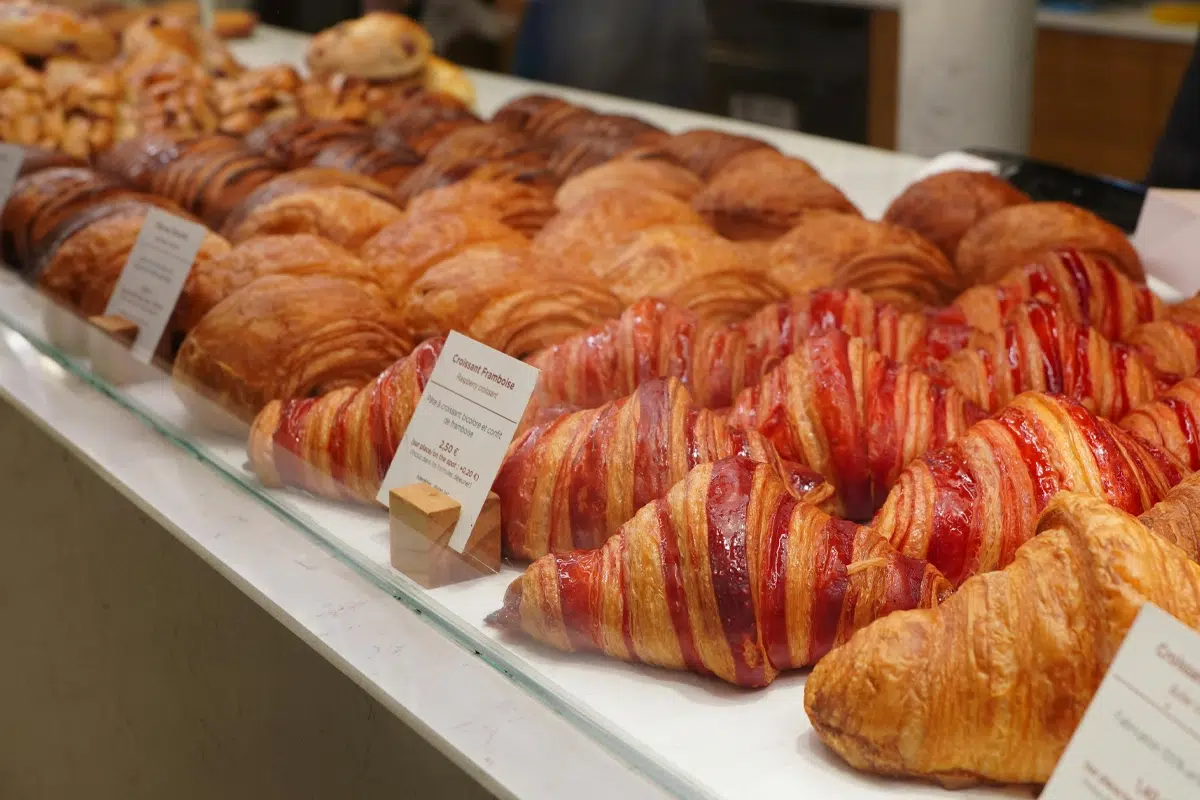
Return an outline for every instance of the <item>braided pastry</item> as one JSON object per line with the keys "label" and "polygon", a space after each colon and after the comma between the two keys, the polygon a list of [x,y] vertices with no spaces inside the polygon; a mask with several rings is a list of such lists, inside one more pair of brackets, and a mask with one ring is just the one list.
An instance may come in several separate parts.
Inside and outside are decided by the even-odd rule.
{"label": "braided pastry", "polygon": [[712,675],[742,687],[762,687],[772,682],[780,670],[809,666],[870,622],[897,610],[933,607],[950,587],[932,566],[902,556],[867,529],[830,517],[814,506],[796,500],[772,467],[736,457],[696,467],[663,498],[644,507],[598,550],[543,556],[508,588],[503,608],[489,617],[491,623],[524,633],[543,643],[565,651],[598,651],[621,659]]}

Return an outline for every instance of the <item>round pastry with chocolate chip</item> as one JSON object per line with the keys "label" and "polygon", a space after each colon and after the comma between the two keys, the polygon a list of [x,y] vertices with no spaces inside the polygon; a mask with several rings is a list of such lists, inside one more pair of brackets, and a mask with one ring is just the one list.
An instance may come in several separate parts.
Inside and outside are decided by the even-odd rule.
{"label": "round pastry with chocolate chip", "polygon": [[432,39],[422,27],[404,15],[386,12],[374,12],[357,19],[342,22],[314,36],[308,48],[307,57],[308,67],[316,74],[340,73],[351,76],[376,80],[395,79],[414,75],[424,68],[432,51]]}

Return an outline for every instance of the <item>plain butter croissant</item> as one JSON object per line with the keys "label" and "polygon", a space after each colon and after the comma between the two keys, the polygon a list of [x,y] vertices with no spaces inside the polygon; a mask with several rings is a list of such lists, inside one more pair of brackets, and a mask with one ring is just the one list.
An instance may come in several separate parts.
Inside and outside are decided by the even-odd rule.
{"label": "plain butter croissant", "polygon": [[870,622],[897,610],[932,607],[950,588],[938,572],[922,562],[903,557],[867,529],[830,516],[794,497],[772,467],[736,457],[696,467],[662,499],[646,505],[599,550],[547,555],[534,563],[508,588],[503,605],[488,621],[564,651],[597,651],[620,659],[714,675],[738,686],[759,687],[772,683],[779,671],[809,666]]}
{"label": "plain butter croissant", "polygon": [[386,226],[398,220],[403,213],[395,206],[359,189],[339,187],[325,187],[297,192],[278,197],[250,211],[230,234],[230,239],[234,244],[259,235],[307,233],[320,236],[355,252],[360,246]]}
{"label": "plain butter croissant", "polygon": [[971,579],[937,609],[898,613],[863,630],[816,665],[805,686],[805,709],[820,739],[855,768],[882,774],[926,778],[954,787],[975,783],[1042,784],[1049,778],[1142,605],[1152,602],[1195,630],[1200,630],[1200,568],[1181,550],[1127,514],[1095,497],[1065,492],[1052,501],[1036,527],[1038,535],[1022,547],[1008,568]]}

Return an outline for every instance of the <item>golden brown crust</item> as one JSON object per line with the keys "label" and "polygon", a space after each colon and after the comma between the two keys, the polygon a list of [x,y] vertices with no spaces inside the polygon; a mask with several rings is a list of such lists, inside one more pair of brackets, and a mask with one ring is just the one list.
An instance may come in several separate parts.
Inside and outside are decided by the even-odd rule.
{"label": "golden brown crust", "polygon": [[793,229],[774,243],[769,254],[771,275],[795,295],[816,288],[830,287],[859,289],[876,300],[889,303],[906,310],[917,310],[944,302],[954,293],[957,283],[954,268],[938,249],[913,231],[892,224],[869,221],[857,216],[827,211],[815,211],[804,214]]}
{"label": "golden brown crust", "polygon": [[473,176],[469,179],[421,193],[407,205],[408,214],[417,215],[454,211],[465,214],[487,215],[529,237],[536,235],[557,213],[548,193],[543,188],[513,179],[489,180]]}
{"label": "golden brown crust", "polygon": [[654,225],[703,225],[703,220],[688,205],[669,195],[654,190],[626,188],[598,191],[588,199],[555,216],[533,240],[533,256],[539,264],[555,264],[567,269],[579,270],[600,252],[629,240],[637,232]]}
{"label": "golden brown crust", "polygon": [[267,202],[250,211],[230,235],[230,240],[236,244],[258,235],[307,233],[323,237],[352,251],[357,251],[360,246],[386,226],[400,219],[402,212],[393,205],[357,189],[338,187],[327,187],[300,191],[282,196]]}
{"label": "golden brown crust", "polygon": [[389,203],[394,203],[395,195],[389,188],[367,176],[335,169],[308,167],[288,171],[262,184],[246,197],[227,217],[221,232],[227,236],[242,223],[249,214],[264,205],[291,194],[329,187],[344,187],[360,190]]}
{"label": "golden brown crust", "polygon": [[1139,517],[1139,521],[1153,532],[1183,550],[1193,562],[1200,562],[1200,474],[1193,474],[1172,489],[1159,503]]}
{"label": "golden brown crust", "polygon": [[222,39],[230,40],[248,38],[253,35],[258,23],[258,16],[254,12],[243,9],[220,9],[213,12],[213,32]]}
{"label": "golden brown crust", "polygon": [[25,55],[43,58],[58,56],[71,56],[104,63],[117,53],[117,40],[99,20],[81,16],[67,9],[47,4],[16,0],[0,6],[0,45],[13,49]]}
{"label": "golden brown crust", "polygon": [[913,184],[892,202],[882,218],[886,221],[912,229],[933,243],[950,259],[954,259],[961,239],[971,227],[994,212],[1010,206],[1031,202],[1030,198],[1007,181],[991,174],[966,170],[946,172],[931,176]]}
{"label": "golden brown crust", "polygon": [[360,254],[392,303],[403,304],[410,286],[431,266],[476,246],[493,245],[505,248],[520,248],[527,245],[527,239],[520,233],[487,214],[473,213],[470,208],[459,211],[449,210],[407,211],[403,218],[383,229],[363,245]]}
{"label": "golden brown crust", "polygon": [[309,45],[306,57],[309,68],[316,74],[341,73],[352,76],[371,79],[396,79],[414,75],[424,68],[432,51],[433,43],[428,33],[418,24],[402,14],[386,12],[373,12],[356,19],[346,20],[315,35]]}
{"label": "golden brown crust", "polygon": [[759,149],[742,153],[728,162],[702,191],[693,198],[693,207],[723,236],[735,240],[775,239],[788,231],[808,213],[825,210],[855,215],[861,214],[839,189],[823,179],[810,164],[800,159],[784,156],[772,150]]}
{"label": "golden brown crust", "polygon": [[1143,603],[1154,603],[1188,626],[1200,630],[1200,568],[1182,551],[1128,515],[1093,497],[1060,493],[1040,519],[1037,537],[1021,548],[1010,567],[971,579],[937,609],[898,613],[863,630],[816,665],[805,686],[805,709],[820,738],[853,767],[878,774],[926,778],[953,787],[974,783],[1041,784],[1048,779]]}
{"label": "golden brown crust", "polygon": [[691,171],[664,161],[626,158],[618,158],[587,170],[566,181],[557,191],[554,198],[556,207],[563,211],[587,199],[594,194],[603,190],[638,188],[655,190],[689,203],[703,187],[703,183]]}
{"label": "golden brown crust", "polygon": [[1145,273],[1137,252],[1122,231],[1088,211],[1066,203],[1039,203],[1011,205],[990,215],[971,228],[962,238],[954,259],[964,287],[997,280],[1010,270],[1037,258],[1047,251],[1071,248],[1086,254],[1108,259],[1135,281],[1144,281]]}
{"label": "golden brown crust", "polygon": [[258,279],[227,297],[208,313],[186,338],[175,362],[174,378],[192,391],[181,396],[194,403],[191,392],[249,422],[269,400],[318,395],[343,387],[363,385],[412,348],[410,339],[402,333],[392,309],[378,289],[361,281],[321,275],[270,275]]}
{"label": "golden brown crust", "polygon": [[430,55],[426,63],[422,76],[422,83],[426,91],[448,95],[455,98],[468,107],[475,106],[476,96],[474,84],[464,69],[453,63],[435,55]]}
{"label": "golden brown crust", "polygon": [[775,148],[765,141],[715,130],[697,129],[673,136],[660,144],[663,151],[706,181],[713,179],[728,163],[741,154],[754,150]]}

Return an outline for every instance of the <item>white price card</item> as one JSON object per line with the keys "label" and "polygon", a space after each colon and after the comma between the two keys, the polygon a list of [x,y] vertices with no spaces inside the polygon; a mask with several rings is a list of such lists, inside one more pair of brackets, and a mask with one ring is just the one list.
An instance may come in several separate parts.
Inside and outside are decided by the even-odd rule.
{"label": "white price card", "polygon": [[998,174],[1000,167],[998,163],[992,160],[961,151],[951,151],[937,156],[928,161],[915,177],[914,182],[945,172],[962,170]]}
{"label": "white price card", "polygon": [[14,187],[22,166],[25,154],[24,148],[12,144],[0,143],[0,211],[4,208]]}
{"label": "white price card", "polygon": [[139,329],[132,350],[134,357],[146,364],[150,362],[171,316],[207,231],[202,225],[182,219],[159,209],[152,209],[147,215],[109,301],[105,314],[124,318],[136,324]]}
{"label": "white price card", "polygon": [[539,370],[454,331],[448,338],[387,473],[377,500],[387,506],[391,490],[418,482],[428,484],[459,501],[461,514],[448,544],[457,553],[462,553],[538,380]]}
{"label": "white price card", "polygon": [[1200,272],[1196,268],[1196,252],[1200,245],[1200,192],[1151,188],[1148,192],[1139,217],[1137,227],[1131,239],[1144,263],[1147,273],[1163,281],[1186,296],[1190,296],[1200,291]]}
{"label": "white price card", "polygon": [[1039,800],[1189,800],[1200,797],[1200,635],[1154,605],[1146,604],[1138,615]]}

